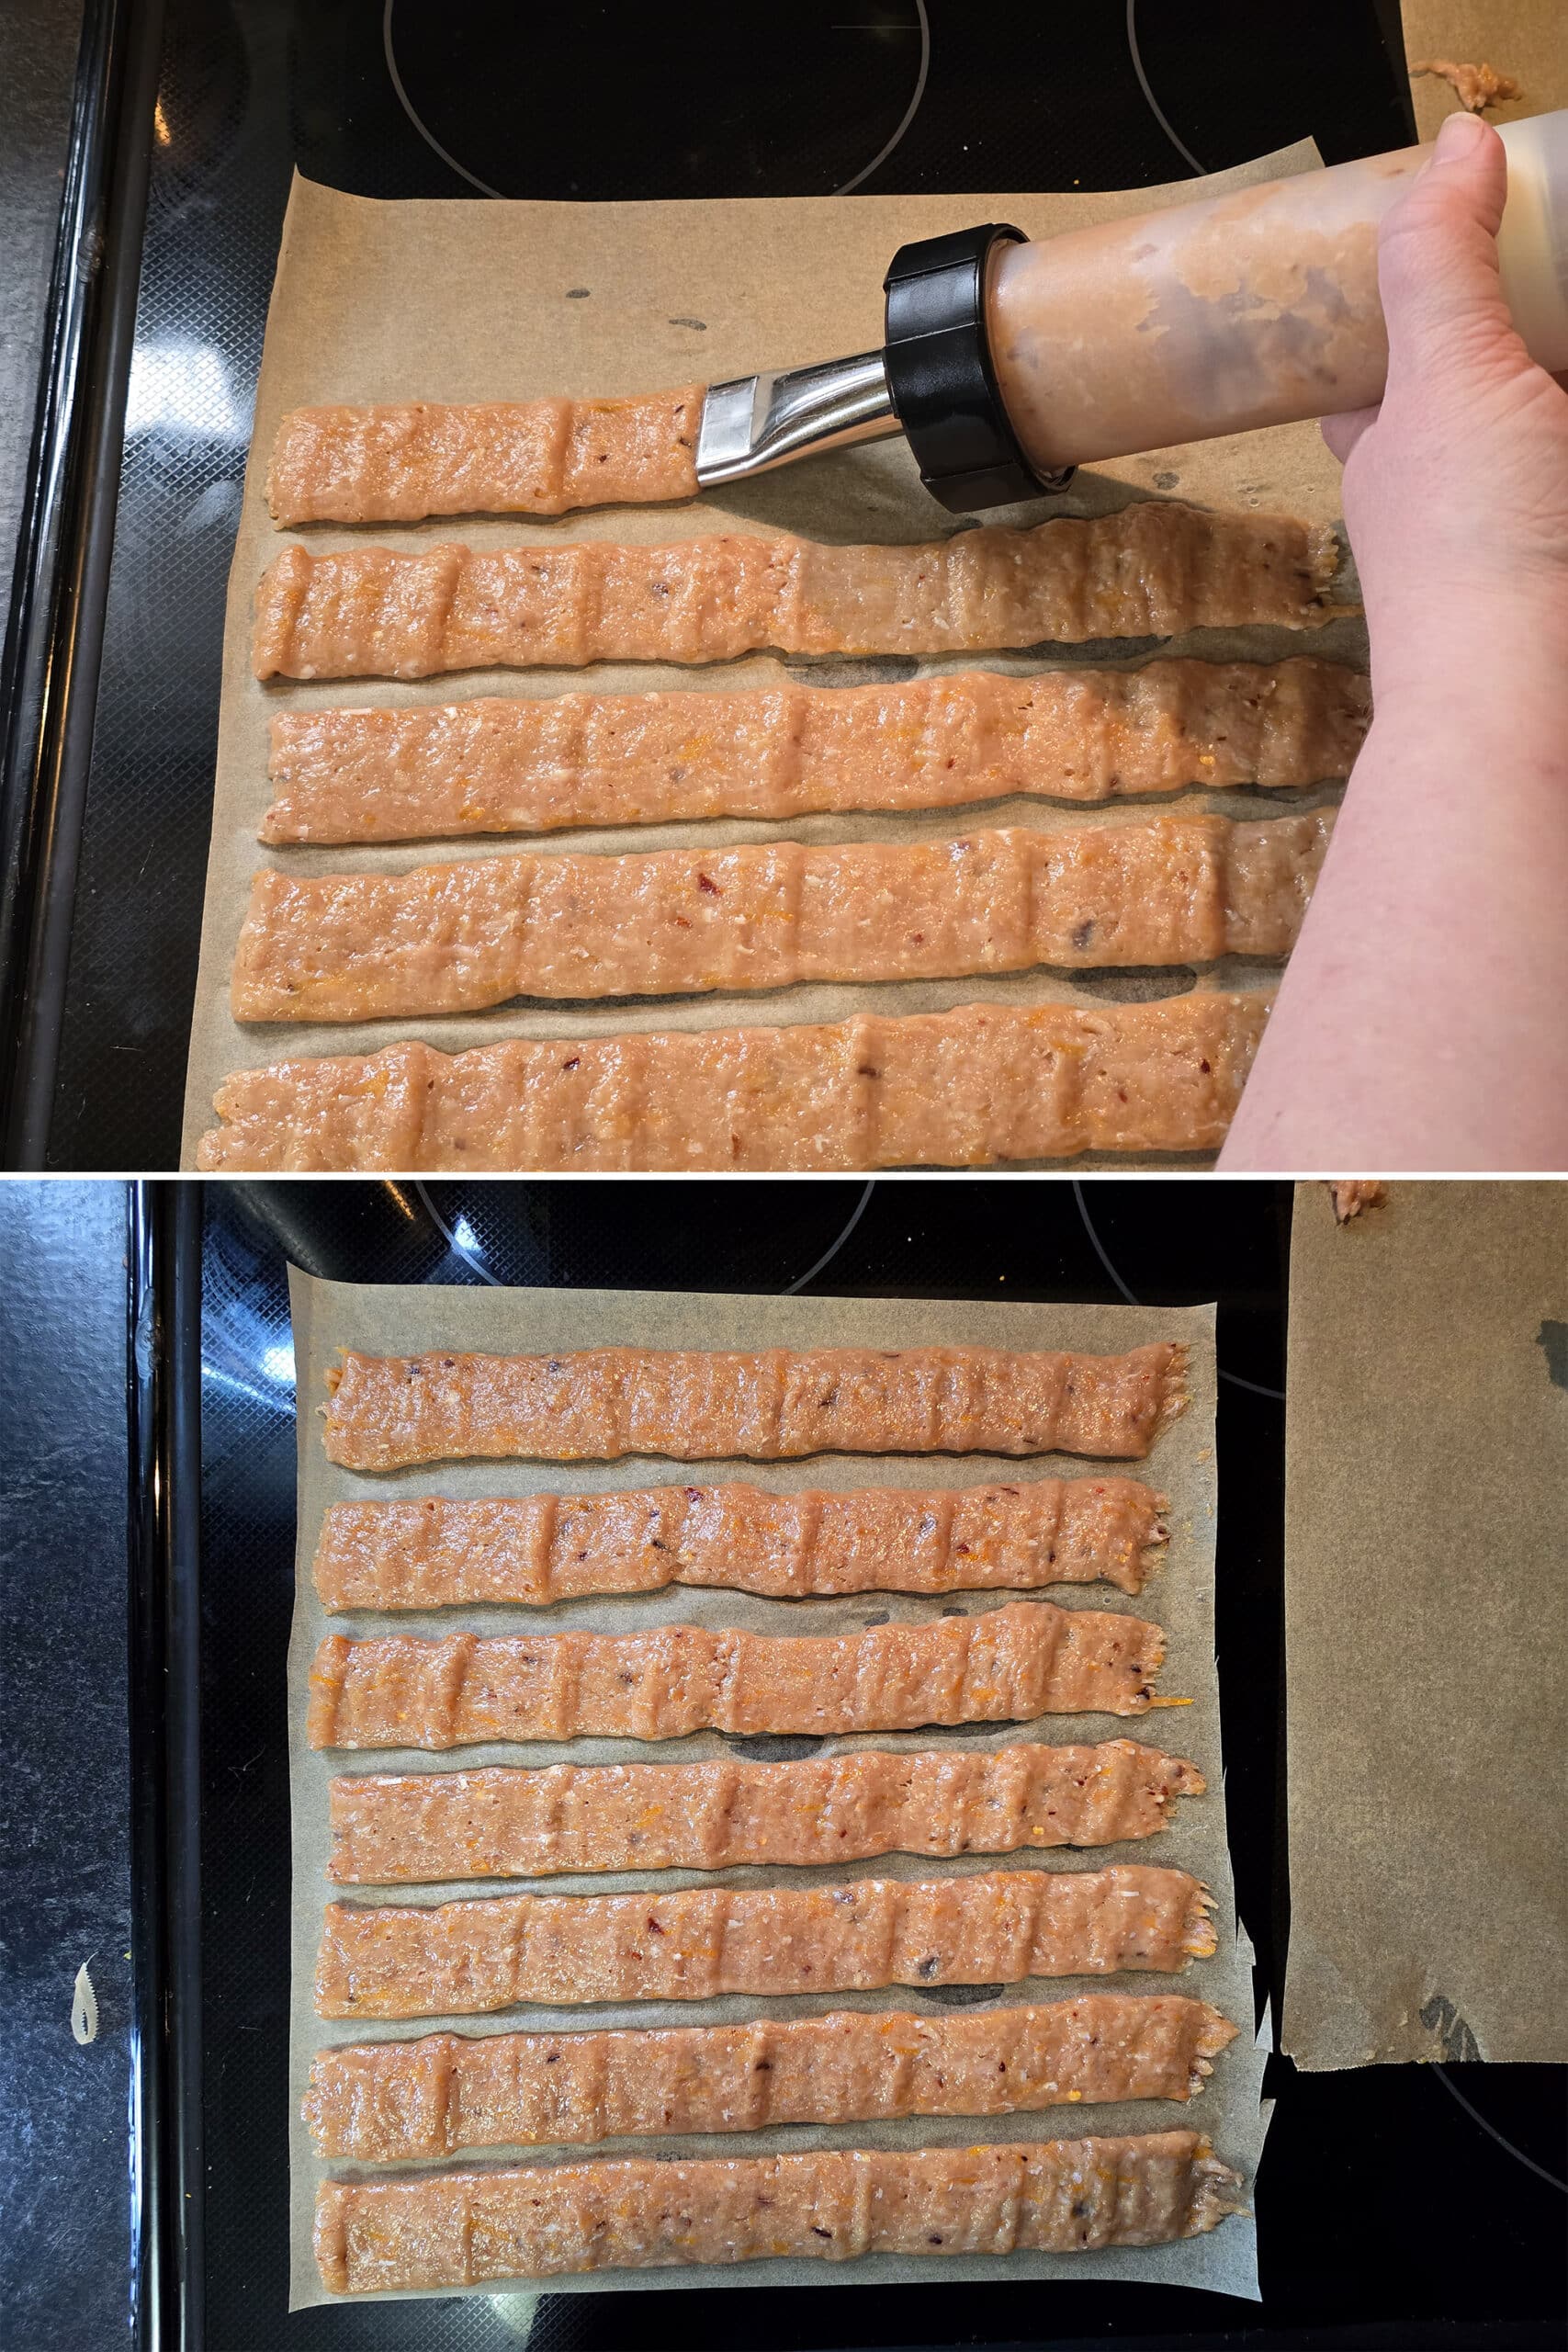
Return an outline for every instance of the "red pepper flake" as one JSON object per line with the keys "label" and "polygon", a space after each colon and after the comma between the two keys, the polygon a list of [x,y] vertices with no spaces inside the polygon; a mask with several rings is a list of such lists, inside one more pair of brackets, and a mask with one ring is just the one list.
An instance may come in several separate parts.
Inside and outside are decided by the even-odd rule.
{"label": "red pepper flake", "polygon": [[705,874],[699,872],[697,878],[699,888],[711,895],[721,895],[720,888]]}
{"label": "red pepper flake", "polygon": [[562,1071],[570,1071],[579,1067],[581,1057],[573,1057],[560,1064]]}

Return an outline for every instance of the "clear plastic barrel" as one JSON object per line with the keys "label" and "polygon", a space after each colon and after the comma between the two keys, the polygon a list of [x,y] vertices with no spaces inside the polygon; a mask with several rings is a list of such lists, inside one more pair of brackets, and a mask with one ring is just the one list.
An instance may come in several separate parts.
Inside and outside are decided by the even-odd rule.
{"label": "clear plastic barrel", "polygon": [[[1032,243],[998,246],[987,300],[990,348],[1008,416],[1030,461],[1041,470],[1359,408],[1382,397],[1388,349],[1377,284],[1378,226],[1430,152],[1413,148]],[[1505,285],[1520,332],[1545,366],[1568,367],[1568,112],[1506,125],[1511,183],[1500,243]]]}

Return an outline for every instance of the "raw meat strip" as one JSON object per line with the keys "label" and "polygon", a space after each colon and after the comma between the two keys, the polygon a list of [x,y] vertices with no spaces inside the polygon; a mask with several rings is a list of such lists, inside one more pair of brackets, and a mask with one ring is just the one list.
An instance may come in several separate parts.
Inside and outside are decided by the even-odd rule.
{"label": "raw meat strip", "polygon": [[222,1125],[202,1138],[197,1162],[203,1170],[407,1171],[843,1170],[987,1165],[1101,1151],[1209,1152],[1224,1142],[1268,1014],[1269,998],[1194,991],[1176,998],[1105,1007],[974,1005],[913,1017],[865,1014],[834,1024],[628,1035],[571,1042],[512,1039],[451,1057],[412,1040],[368,1056],[286,1061],[232,1074],[214,1097]]}
{"label": "raw meat strip", "polygon": [[711,1351],[608,1347],[542,1356],[440,1352],[387,1359],[347,1349],[326,1374],[325,1449],[330,1460],[354,1470],[378,1471],[442,1459],[528,1457],[563,1461],[660,1453],[677,1460],[736,1457],[776,1461],[822,1453],[1077,1453],[1107,1457],[1142,1457],[1185,1406],[1186,1350],[1179,1343],[1147,1343],[1117,1357],[1019,1351],[984,1347]]}
{"label": "raw meat strip", "polygon": [[572,508],[687,499],[697,494],[694,450],[704,388],[688,386],[673,391],[635,398],[467,404],[416,403],[308,408],[284,415],[275,444],[266,489],[273,519],[282,527],[313,522],[413,522],[428,516],[492,513],[557,514]]}
{"label": "raw meat strip", "polygon": [[1192,1763],[1124,1738],[1090,1747],[1018,1744],[994,1752],[864,1750],[778,1765],[727,1758],[701,1763],[485,1768],[450,1773],[378,1774],[333,1779],[329,1789],[333,1847],[327,1873],[336,1883],[421,1883],[617,1870],[717,1869],[749,1864],[836,1865],[897,1851],[939,1856],[1102,1845],[1152,1836],[1167,1826],[1175,1798],[1203,1793],[1205,1780]]}
{"label": "raw meat strip", "polygon": [[356,1641],[328,1634],[319,1645],[310,1674],[309,1736],[312,1747],[446,1749],[496,1741],[565,1740],[585,1735],[659,1741],[712,1728],[730,1735],[797,1734],[829,1736],[994,1721],[1029,1721],[1046,1713],[1137,1715],[1148,1711],[1166,1644],[1161,1628],[1134,1616],[1027,1601],[919,1624],[890,1623],[847,1635],[777,1637],[676,1624],[620,1636],[581,1631],[484,1638],[465,1632],[434,1643],[398,1634]]}
{"label": "raw meat strip", "polygon": [[484,550],[442,543],[403,552],[374,545],[314,555],[299,544],[285,548],[258,584],[254,651],[258,678],[418,677],[474,667],[578,666],[605,660],[710,662],[770,649],[800,655],[961,652],[1113,638],[1171,637],[1191,628],[1267,623],[1306,628],[1334,616],[1326,594],[1339,558],[1333,530],[1279,516],[1212,514],[1154,499],[1089,521],[1060,517],[1027,528],[985,526],[918,546],[839,546],[734,534],[638,547],[595,541]]}
{"label": "raw meat strip", "polygon": [[312,1568],[318,1596],[328,1611],[428,1609],[474,1603],[545,1605],[585,1594],[660,1590],[667,1586],[721,1587],[777,1598],[889,1590],[919,1593],[1105,1581],[1136,1595],[1165,1544],[1164,1498],[1132,1479],[1043,1479],[1019,1485],[941,1490],[884,1488],[773,1494],[747,1484],[647,1489],[593,1495],[335,1503],[326,1511]]}
{"label": "raw meat strip", "polygon": [[781,2256],[846,2260],[864,2254],[999,2254],[1163,2243],[1205,2233],[1243,2207],[1240,2176],[1213,2156],[1208,2142],[1189,2130],[1150,2135],[908,2151],[834,2150],[739,2159],[598,2159],[578,2164],[323,2185],[317,2195],[315,2249],[322,2282],[336,2293],[464,2286],[592,2270],[728,2263]]}
{"label": "raw meat strip", "polygon": [[783,820],[810,812],[940,808],[1027,793],[1084,803],[1201,786],[1300,786],[1348,774],[1369,722],[1369,680],[1352,668],[1301,656],[1275,665],[1179,660],[1154,662],[1136,671],[1094,670],[1022,677],[971,673],[834,690],[795,685],[754,690],[475,700],[453,706],[285,712],[272,718],[269,776],[277,795],[260,826],[264,842],[350,842],[728,817]]}
{"label": "raw meat strip", "polygon": [[478,1011],[522,997],[574,999],[778,989],[811,982],[886,982],[1055,967],[1151,967],[1212,962],[1229,954],[1283,957],[1293,945],[1330,837],[1332,811],[1252,823],[1201,815],[1051,834],[1008,828],[949,840],[810,846],[784,842],[615,856],[511,854],[387,874],[295,875],[268,868],[256,874],[232,971],[231,1009],[238,1022],[355,1021]]}
{"label": "raw meat strip", "polygon": [[704,1886],[653,1894],[491,1896],[425,1906],[327,1905],[316,1980],[316,2009],[323,2018],[389,2018],[496,2012],[521,2003],[574,2004],[876,1990],[891,1985],[999,1984],[1041,1978],[1142,1971],[1173,1973],[1217,1948],[1206,1890],[1186,1871],[1141,1864],[1090,1871],[1019,1869],[927,1881],[863,1879],[829,1885],[796,1883],[770,1888]]}
{"label": "raw meat strip", "polygon": [[412,2161],[488,2147],[571,2144],[646,2134],[753,2131],[788,2124],[891,2120],[931,2115],[991,2116],[1133,2098],[1190,2099],[1237,2030],[1210,2004],[1179,1996],[1102,1994],[1047,2004],[996,2007],[948,2016],[858,2011],[724,2026],[584,2032],[431,2036],[420,2041],[340,2046],[317,2052],[301,2111],[321,2156],[367,2163]]}

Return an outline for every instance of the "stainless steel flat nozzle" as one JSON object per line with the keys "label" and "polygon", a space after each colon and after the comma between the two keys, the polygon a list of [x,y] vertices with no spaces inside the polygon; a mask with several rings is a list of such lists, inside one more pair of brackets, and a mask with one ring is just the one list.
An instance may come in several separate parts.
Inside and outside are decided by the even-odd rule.
{"label": "stainless steel flat nozzle", "polygon": [[1021,230],[995,223],[902,246],[886,276],[885,348],[799,369],[761,373],[712,387],[705,397],[695,450],[696,481],[705,489],[742,479],[820,450],[902,433],[908,440],[927,489],[950,511],[963,513],[1064,489],[1072,470],[1043,476],[1031,468],[1007,419],[987,340],[986,295],[987,259],[998,242],[1022,239]]}
{"label": "stainless steel flat nozzle", "polygon": [[794,370],[767,372],[711,387],[705,397],[696,446],[696,475],[700,486],[710,487],[756,474],[811,452],[898,433],[901,428],[893,406],[883,354],[878,351]]}

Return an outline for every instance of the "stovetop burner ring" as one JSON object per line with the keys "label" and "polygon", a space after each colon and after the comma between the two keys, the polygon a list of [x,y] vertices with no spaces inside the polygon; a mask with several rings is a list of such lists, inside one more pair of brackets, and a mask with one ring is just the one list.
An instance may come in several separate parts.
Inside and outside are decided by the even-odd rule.
{"label": "stovetop burner ring", "polygon": [[393,40],[393,20],[396,0],[384,0],[382,32],[383,50],[388,72],[398,99],[412,124],[424,141],[447,166],[484,196],[502,200],[502,192],[473,173],[444,146],[425,123],[411,99],[398,67]]}
{"label": "stovetop burner ring", "polygon": [[[559,103],[536,117],[535,149],[519,186],[509,185],[525,115],[513,98],[520,76],[507,68],[515,19],[503,10],[491,22],[479,0],[448,13],[440,28],[405,11],[400,55],[396,0],[382,0],[380,49],[388,82],[403,117],[440,164],[479,194],[496,199],[536,195],[660,198],[852,193],[870,179],[899,147],[926,100],[932,51],[928,0],[908,0],[847,17],[838,6],[817,7],[812,24],[795,17],[791,40],[765,76],[747,73],[726,9],[706,30],[693,27],[682,74],[658,83],[657,104],[671,115],[653,154],[627,171],[626,107],[645,109],[655,62],[640,54],[638,10],[616,41],[613,23],[593,51],[598,85],[584,85],[566,25],[525,52],[547,85],[552,63],[565,68],[556,82]],[[911,87],[872,156],[843,176],[857,144],[877,133],[900,98],[864,66],[883,48],[908,62],[903,35],[919,39]],[[733,93],[746,85],[748,105],[738,114]],[[462,131],[442,118],[457,107]],[[802,153],[801,122],[814,126]]]}
{"label": "stovetop burner ring", "polygon": [[891,154],[906,135],[922,102],[928,80],[931,59],[931,32],[926,0],[914,0],[920,37],[920,55],[915,85],[906,111],[889,139],[872,159],[858,173],[831,191],[836,196],[847,195],[861,186]]}
{"label": "stovetop burner ring", "polygon": [[[447,1216],[433,1197],[430,1187],[422,1180],[414,1179],[407,1186],[457,1261],[484,1283],[506,1288],[519,1280],[529,1282],[530,1272],[498,1272],[491,1263],[485,1240],[463,1210]],[[874,1176],[865,1182],[852,1211],[805,1271],[787,1282],[770,1281],[766,1288],[786,1297],[803,1292],[837,1258],[863,1218],[878,1182]],[[444,1266],[431,1267],[422,1278],[433,1282],[447,1278]],[[496,1193],[508,1196],[511,1187],[494,1187]],[[752,1278],[752,1287],[763,1287]]]}

